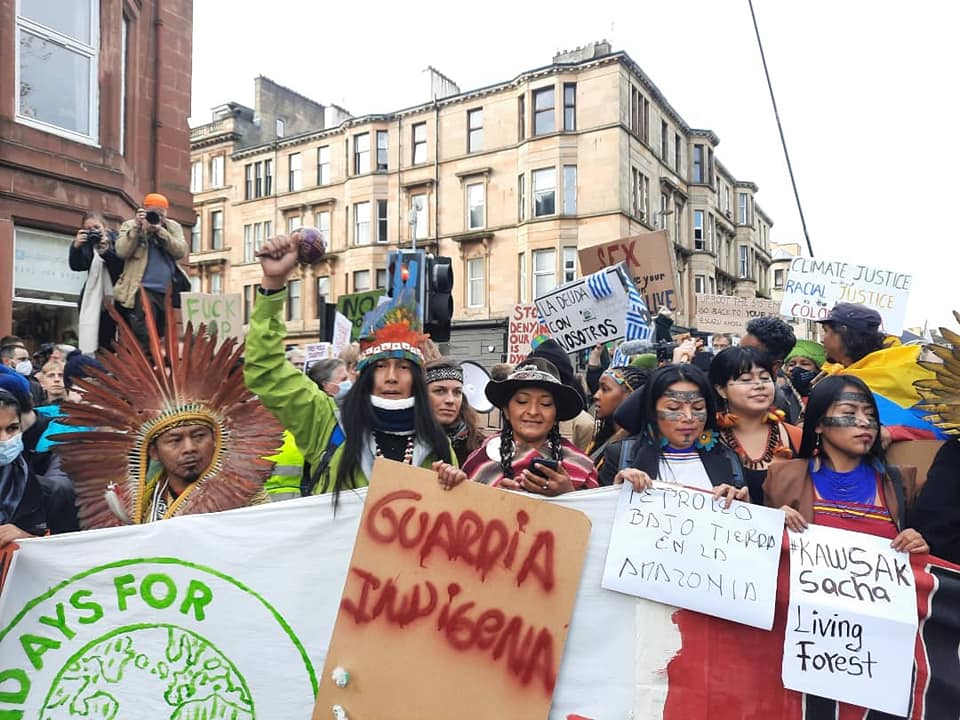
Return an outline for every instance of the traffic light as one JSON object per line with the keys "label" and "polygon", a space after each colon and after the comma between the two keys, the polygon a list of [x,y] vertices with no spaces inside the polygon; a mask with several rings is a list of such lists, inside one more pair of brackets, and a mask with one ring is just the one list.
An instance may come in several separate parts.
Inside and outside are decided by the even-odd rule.
{"label": "traffic light", "polygon": [[424,251],[420,250],[412,251],[393,251],[387,254],[387,295],[391,298],[395,297],[400,287],[409,287],[413,289],[418,308],[419,319],[425,323],[426,287],[426,256]]}
{"label": "traffic light", "polygon": [[453,305],[452,294],[454,279],[451,257],[441,257],[427,256],[426,281],[426,303],[424,315],[424,328],[435,342],[448,342],[450,338],[451,323],[453,314]]}

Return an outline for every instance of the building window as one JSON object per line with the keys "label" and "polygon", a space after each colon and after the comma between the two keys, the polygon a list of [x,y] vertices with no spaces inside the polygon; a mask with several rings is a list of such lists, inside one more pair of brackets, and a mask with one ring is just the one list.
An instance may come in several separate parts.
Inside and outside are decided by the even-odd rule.
{"label": "building window", "polygon": [[518,221],[521,222],[525,221],[526,217],[525,212],[525,175],[522,173],[518,175]]}
{"label": "building window", "polygon": [[715,223],[715,216],[710,212],[707,216],[707,228],[706,249],[710,251],[714,251]]}
{"label": "building window", "polygon": [[360,175],[370,173],[370,138],[369,133],[363,133],[353,136],[354,152],[354,175]]}
{"label": "building window", "polygon": [[254,197],[253,170],[253,164],[247,164],[244,169],[245,181],[245,191],[244,198],[248,200]]}
{"label": "building window", "polygon": [[243,291],[243,322],[245,325],[249,323],[255,300],[257,285],[245,285]]}
{"label": "building window", "polygon": [[363,270],[358,270],[353,272],[353,292],[359,292],[370,290],[370,270],[367,269]]}
{"label": "building window", "polygon": [[279,140],[279,138],[283,138],[285,134],[285,122],[283,118],[277,118],[275,124],[276,136]]}
{"label": "building window", "polygon": [[563,284],[576,280],[577,275],[577,247],[563,247]]}
{"label": "building window", "polygon": [[302,279],[294,279],[288,281],[287,285],[288,297],[286,305],[286,320],[291,321],[297,321],[302,319]]}
{"label": "building window", "polygon": [[245,199],[251,199],[272,195],[272,160],[267,160],[250,163],[245,166]]}
{"label": "building window", "polygon": [[197,275],[190,275],[189,279],[190,281],[190,291],[195,293],[202,292],[200,277]]}
{"label": "building window", "polygon": [[467,111],[467,153],[476,152],[483,149],[483,108],[478,108]]}
{"label": "building window", "polygon": [[210,186],[215,188],[224,187],[224,172],[225,160],[223,155],[217,155],[210,160]]}
{"label": "building window", "polygon": [[695,275],[695,294],[704,294],[706,291],[706,277],[702,275]]}
{"label": "building window", "polygon": [[191,252],[195,253],[200,251],[202,247],[202,213],[197,213],[196,220],[191,233]]}
{"label": "building window", "polygon": [[370,202],[363,202],[354,204],[354,219],[355,223],[354,240],[354,245],[366,245],[370,244]]}
{"label": "building window", "polygon": [[783,289],[784,285],[784,269],[775,269],[774,272],[774,289]]}
{"label": "building window", "polygon": [[387,285],[387,268],[377,268],[376,271],[375,285],[375,289],[386,289]]}
{"label": "building window", "polygon": [[286,231],[288,235],[292,233],[303,226],[303,220],[301,216],[289,216],[285,219],[287,220],[286,227]]}
{"label": "building window", "polygon": [[484,227],[485,223],[485,187],[483,183],[470,184],[466,186],[467,207],[467,225],[468,229],[476,229]]}
{"label": "building window", "polygon": [[554,132],[556,128],[555,123],[555,90],[552,86],[533,91],[534,111],[534,136],[542,135]]}
{"label": "building window", "polygon": [[704,211],[700,210],[694,210],[694,248],[697,250],[704,250]]}
{"label": "building window", "polygon": [[674,215],[674,234],[673,241],[683,246],[684,238],[683,234],[684,226],[684,204],[678,200],[675,202]]}
{"label": "building window", "polygon": [[485,302],[484,295],[485,286],[484,277],[484,258],[480,257],[466,260],[467,280],[467,307],[474,308],[484,306]]}
{"label": "building window", "polygon": [[210,216],[211,220],[211,243],[212,249],[217,250],[223,249],[223,210],[217,210],[211,212]]}
{"label": "building window", "polygon": [[661,192],[660,197],[660,206],[657,226],[661,229],[666,229],[667,217],[669,206],[669,196],[665,193]]}
{"label": "building window", "polygon": [[100,46],[99,29],[99,3],[94,0],[75,0],[69,3],[35,2],[20,2],[17,20],[17,71],[19,84],[16,112],[19,120],[71,138],[94,143],[98,142],[99,109],[98,50]]}
{"label": "building window", "polygon": [[317,315],[319,317],[330,294],[330,285],[328,276],[320,276],[316,278]]}
{"label": "building window", "polygon": [[564,165],[563,170],[563,215],[576,215],[577,211],[577,165]]}
{"label": "building window", "polygon": [[388,201],[384,199],[377,201],[377,243],[388,243]]}
{"label": "building window", "polygon": [[377,142],[377,172],[386,172],[388,169],[388,131],[382,130],[378,130],[376,134]]}
{"label": "building window", "polygon": [[198,193],[202,191],[203,187],[203,165],[202,161],[194,161],[191,165],[191,174],[190,189],[192,193]]}
{"label": "building window", "polygon": [[682,158],[682,147],[680,135],[678,133],[674,135],[674,169],[679,173],[682,166],[681,160]]}
{"label": "building window", "polygon": [[632,184],[633,188],[633,214],[645,222],[648,220],[649,202],[649,178],[636,168],[632,169],[633,180]]}
{"label": "building window", "polygon": [[556,249],[533,250],[534,278],[534,298],[538,298],[553,290],[557,287],[556,274]]}
{"label": "building window", "polygon": [[525,304],[528,300],[528,288],[527,265],[527,257],[525,253],[519,253],[518,258],[518,301]]}
{"label": "building window", "polygon": [[256,252],[260,250],[264,241],[272,236],[272,221],[266,221],[244,225],[243,233],[244,239],[244,263],[253,263],[256,259]]}
{"label": "building window", "polygon": [[272,170],[273,164],[272,160],[268,159],[263,161],[264,169],[264,196],[271,196],[273,193],[272,185],[273,179],[273,174]]}
{"label": "building window", "polygon": [[741,225],[749,225],[749,216],[748,193],[738,193],[738,223]]}
{"label": "building window", "polygon": [[288,160],[288,187],[289,191],[297,191],[302,189],[302,180],[301,153],[289,153]]}
{"label": "building window", "polygon": [[630,122],[631,130],[645,143],[649,143],[649,100],[635,87],[631,87],[631,104],[630,109],[631,115]]}
{"label": "building window", "polygon": [[669,163],[669,127],[666,121],[661,121],[661,158],[665,163]]}
{"label": "building window", "polygon": [[318,147],[317,154],[317,185],[325,185],[330,183],[330,150],[329,146]]}
{"label": "building window", "polygon": [[525,97],[525,95],[520,95],[518,98],[518,141],[524,140],[526,135]]}
{"label": "building window", "polygon": [[427,158],[426,131],[426,122],[414,124],[412,127],[412,164],[416,165],[426,162]]}
{"label": "building window", "polygon": [[741,279],[745,279],[749,277],[749,252],[748,247],[744,245],[739,245],[739,276]]}
{"label": "building window", "polygon": [[253,262],[254,256],[254,244],[253,225],[247,223],[243,228],[243,257],[245,263]]}
{"label": "building window", "polygon": [[563,94],[564,110],[564,131],[572,131],[576,130],[576,83],[565,83],[563,86],[564,96]]}
{"label": "building window", "polygon": [[210,292],[213,294],[223,294],[223,277],[221,272],[215,272],[210,274]]}
{"label": "building window", "polygon": [[321,211],[315,213],[314,217],[316,226],[326,241],[328,248],[332,248],[332,242],[330,234],[331,216],[330,211]]}
{"label": "building window", "polygon": [[411,210],[414,220],[413,227],[415,239],[427,239],[429,232],[428,199],[425,194],[418,194],[411,197]]}
{"label": "building window", "polygon": [[697,183],[705,183],[704,155],[704,146],[701,144],[695,144],[693,150],[693,175],[692,182]]}
{"label": "building window", "polygon": [[532,179],[534,206],[534,217],[541,217],[555,214],[556,210],[555,204],[556,198],[556,168],[543,168],[532,172]]}

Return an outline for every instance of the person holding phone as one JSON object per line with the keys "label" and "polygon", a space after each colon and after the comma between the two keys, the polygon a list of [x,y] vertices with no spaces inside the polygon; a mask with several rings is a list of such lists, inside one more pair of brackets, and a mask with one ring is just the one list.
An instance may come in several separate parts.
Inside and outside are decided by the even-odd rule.
{"label": "person holding phone", "polygon": [[597,476],[592,460],[569,441],[562,438],[559,431],[559,421],[574,418],[582,411],[582,400],[577,391],[561,382],[559,372],[553,364],[541,358],[529,358],[505,379],[488,383],[485,390],[487,398],[502,411],[503,424],[500,434],[490,438],[466,460],[463,469],[471,480],[511,490],[519,490],[550,497],[581,489],[598,487]]}

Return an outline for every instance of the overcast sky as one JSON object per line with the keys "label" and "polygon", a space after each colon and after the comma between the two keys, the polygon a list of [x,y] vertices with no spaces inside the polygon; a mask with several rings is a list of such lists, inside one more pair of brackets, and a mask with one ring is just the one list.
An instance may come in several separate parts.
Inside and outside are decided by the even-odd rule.
{"label": "overcast sky", "polygon": [[[253,80],[261,74],[317,101],[341,105],[355,115],[398,110],[430,99],[426,66],[434,66],[467,90],[511,79],[522,72],[549,64],[554,53],[606,37],[616,50],[625,50],[647,73],[690,126],[711,129],[722,139],[716,156],[738,179],[757,182],[759,203],[773,220],[772,241],[805,243],[779,140],[746,0],[594,0],[567,5],[497,0],[452,7],[449,2],[389,3],[378,0],[359,4],[305,0],[272,0],[251,13],[232,0],[195,0],[192,125],[209,121],[211,107],[230,100],[253,105]],[[906,324],[956,325],[949,311],[960,306],[960,282],[956,270],[958,232],[954,220],[960,171],[960,145],[954,136],[960,4],[951,0],[791,0],[754,0],[754,4],[815,255],[914,274]]]}

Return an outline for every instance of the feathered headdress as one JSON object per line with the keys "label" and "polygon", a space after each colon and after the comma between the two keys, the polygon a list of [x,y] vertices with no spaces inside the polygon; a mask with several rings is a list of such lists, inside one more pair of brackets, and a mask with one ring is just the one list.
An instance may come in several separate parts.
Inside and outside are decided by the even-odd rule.
{"label": "feathered headdress", "polygon": [[91,430],[61,434],[55,438],[63,466],[74,482],[81,527],[94,528],[149,521],[148,507],[157,478],[148,476],[150,445],[157,437],[174,427],[202,424],[213,429],[215,448],[211,464],[169,507],[164,517],[246,507],[261,491],[272,464],[262,458],[276,451],[281,443],[281,429],[276,420],[245,387],[240,359],[243,351],[231,337],[217,349],[217,338],[209,336],[203,324],[196,331],[188,324],[181,346],[173,329],[172,293],[167,292],[166,311],[170,330],[161,341],[148,298],[143,298],[150,357],[141,348],[134,333],[111,305],[108,309],[118,324],[119,338],[113,353],[101,351],[102,368],[89,367],[90,378],[78,379],[75,384],[83,393],[83,403],[64,402],[65,424],[95,428]]}
{"label": "feathered headdress", "polygon": [[[942,362],[917,361],[919,365],[935,374],[935,379],[916,380],[914,384],[923,400],[917,407],[931,414],[925,418],[950,435],[960,435],[960,336],[946,328],[939,328],[942,335],[953,347],[932,344],[924,346]],[[960,323],[960,313],[954,310],[953,315]]]}
{"label": "feathered headdress", "polygon": [[384,303],[365,315],[359,339],[360,351],[357,367],[358,371],[377,359],[390,358],[406,359],[418,365],[423,364],[422,344],[430,336],[422,332],[422,325],[418,315],[418,304],[416,295],[418,264],[415,260],[408,263],[406,280],[401,270],[401,263],[396,264],[394,279],[395,295],[391,302]]}

